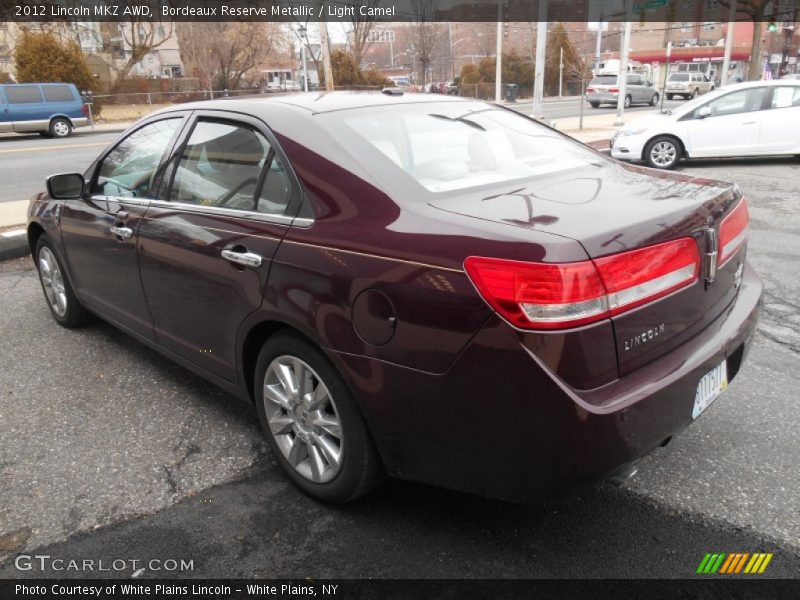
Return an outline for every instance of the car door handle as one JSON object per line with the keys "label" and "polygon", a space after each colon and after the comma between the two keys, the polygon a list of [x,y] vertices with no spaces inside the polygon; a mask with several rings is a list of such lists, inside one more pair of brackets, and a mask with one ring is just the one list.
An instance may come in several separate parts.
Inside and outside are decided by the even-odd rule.
{"label": "car door handle", "polygon": [[128,239],[132,237],[133,233],[133,229],[126,227],[113,226],[109,229],[111,233],[119,237],[124,239]]}
{"label": "car door handle", "polygon": [[221,251],[222,257],[230,262],[250,267],[260,267],[262,263],[262,257],[257,254],[249,252],[238,252],[233,250],[225,249]]}

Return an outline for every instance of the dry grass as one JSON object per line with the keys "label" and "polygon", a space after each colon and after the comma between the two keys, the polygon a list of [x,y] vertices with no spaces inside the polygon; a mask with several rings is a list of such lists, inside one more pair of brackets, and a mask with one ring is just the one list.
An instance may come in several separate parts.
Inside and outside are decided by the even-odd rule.
{"label": "dry grass", "polygon": [[130,104],[128,105],[107,105],[103,106],[101,114],[97,121],[99,123],[128,122],[137,120],[157,110],[172,105],[168,104]]}

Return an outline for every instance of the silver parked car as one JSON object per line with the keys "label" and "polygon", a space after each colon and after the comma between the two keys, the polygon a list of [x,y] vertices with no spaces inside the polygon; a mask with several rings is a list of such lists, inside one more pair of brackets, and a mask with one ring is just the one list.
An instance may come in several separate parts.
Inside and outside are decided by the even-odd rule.
{"label": "silver parked car", "polygon": [[668,100],[672,100],[676,96],[681,96],[685,98],[693,98],[700,94],[702,94],[715,90],[715,85],[704,73],[695,72],[689,73],[685,72],[670,74],[667,80],[665,93]]}
{"label": "silver parked car", "polygon": [[[619,94],[619,79],[617,74],[602,74],[593,78],[586,90],[586,99],[594,109],[603,104],[617,105]],[[647,81],[645,77],[636,73],[629,73],[627,77],[624,104],[626,108],[634,104],[648,104],[653,106],[659,101],[659,95],[652,83]]]}

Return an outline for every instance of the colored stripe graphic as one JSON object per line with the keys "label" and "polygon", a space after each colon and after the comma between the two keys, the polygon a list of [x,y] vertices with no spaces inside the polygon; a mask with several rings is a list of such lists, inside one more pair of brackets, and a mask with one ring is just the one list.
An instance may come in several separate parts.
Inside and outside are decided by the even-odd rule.
{"label": "colored stripe graphic", "polygon": [[698,567],[695,573],[702,574],[737,574],[741,573],[750,574],[760,574],[765,572],[767,566],[773,557],[773,553],[756,553],[752,554],[746,553],[706,553]]}

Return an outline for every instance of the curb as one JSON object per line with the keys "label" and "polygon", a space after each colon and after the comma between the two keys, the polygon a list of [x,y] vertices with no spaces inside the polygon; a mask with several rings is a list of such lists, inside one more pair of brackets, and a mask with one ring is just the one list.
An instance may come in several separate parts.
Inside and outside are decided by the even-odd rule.
{"label": "curb", "polygon": [[[11,260],[9,259],[19,258],[30,255],[30,249],[28,245],[27,235],[24,234],[7,237],[0,234],[0,261]],[[24,226],[19,227],[24,231]]]}

